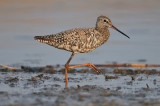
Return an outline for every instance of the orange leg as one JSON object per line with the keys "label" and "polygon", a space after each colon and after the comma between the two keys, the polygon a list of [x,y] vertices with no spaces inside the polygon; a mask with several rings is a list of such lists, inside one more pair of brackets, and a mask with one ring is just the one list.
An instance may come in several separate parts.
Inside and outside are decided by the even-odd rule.
{"label": "orange leg", "polygon": [[68,68],[66,67],[65,67],[65,76],[66,80],[65,87],[69,86],[68,85],[68,71],[67,73]]}
{"label": "orange leg", "polygon": [[69,59],[65,65],[65,76],[66,80],[65,87],[69,86],[68,85],[68,69],[71,68],[82,67],[86,66],[90,67],[94,70],[99,73],[101,73],[101,71],[97,69],[94,65],[90,63],[79,65],[69,66],[69,64],[75,54],[76,53],[72,53],[71,57]]}
{"label": "orange leg", "polygon": [[65,65],[65,76],[66,80],[65,87],[69,86],[68,85],[68,72],[69,64],[71,60],[75,54],[73,52],[71,56]]}
{"label": "orange leg", "polygon": [[101,71],[96,68],[92,63],[88,63],[79,65],[69,66],[69,68],[71,68],[82,67],[87,66],[91,68],[95,71],[99,73],[101,73]]}

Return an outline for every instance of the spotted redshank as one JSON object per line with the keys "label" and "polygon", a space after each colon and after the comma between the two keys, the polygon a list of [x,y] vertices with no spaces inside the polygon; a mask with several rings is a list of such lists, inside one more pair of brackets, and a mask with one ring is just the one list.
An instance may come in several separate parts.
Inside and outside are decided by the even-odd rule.
{"label": "spotted redshank", "polygon": [[65,75],[66,81],[65,85],[67,88],[68,84],[68,72],[67,74],[68,69],[77,67],[81,67],[86,66],[90,67],[95,71],[99,73],[102,72],[96,68],[93,64],[89,63],[79,65],[69,66],[70,61],[71,61],[75,54],[82,53],[87,53],[92,51],[103,44],[107,41],[110,35],[108,28],[112,28],[112,29],[116,30],[125,36],[129,38],[129,36],[128,36],[119,30],[114,26],[113,26],[111,21],[108,17],[104,16],[99,16],[97,19],[96,25],[95,28],[81,28],[73,29],[65,31],[55,34],[48,35],[42,36],[35,36],[34,39],[42,43],[45,43],[56,48],[66,50],[72,52],[72,54],[69,59],[65,65]]}

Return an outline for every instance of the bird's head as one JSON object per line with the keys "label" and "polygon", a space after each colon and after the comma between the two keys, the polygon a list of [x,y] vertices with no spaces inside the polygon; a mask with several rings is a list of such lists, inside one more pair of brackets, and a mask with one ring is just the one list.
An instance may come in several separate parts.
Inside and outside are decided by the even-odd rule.
{"label": "bird's head", "polygon": [[104,16],[99,16],[97,19],[96,25],[96,29],[104,29],[111,28],[119,32],[125,36],[129,38],[131,37],[128,36],[124,33],[118,29],[114,26],[113,26],[111,21],[108,17]]}

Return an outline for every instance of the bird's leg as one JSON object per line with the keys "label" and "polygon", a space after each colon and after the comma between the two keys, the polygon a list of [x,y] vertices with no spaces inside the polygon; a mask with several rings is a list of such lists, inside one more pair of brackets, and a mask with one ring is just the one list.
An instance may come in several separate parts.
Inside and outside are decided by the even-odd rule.
{"label": "bird's leg", "polygon": [[95,71],[99,73],[101,73],[101,71],[96,68],[92,63],[85,63],[87,64],[76,65],[67,67],[70,68],[82,67],[86,66],[90,67]]}
{"label": "bird's leg", "polygon": [[65,65],[65,76],[66,80],[65,87],[69,86],[68,85],[68,71],[67,73],[69,66],[69,64],[75,54],[73,52],[69,59]]}

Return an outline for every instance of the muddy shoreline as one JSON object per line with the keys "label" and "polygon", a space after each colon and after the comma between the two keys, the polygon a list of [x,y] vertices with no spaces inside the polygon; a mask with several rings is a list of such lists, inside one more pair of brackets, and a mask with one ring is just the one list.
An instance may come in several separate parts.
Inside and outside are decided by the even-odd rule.
{"label": "muddy shoreline", "polygon": [[6,106],[10,105],[14,106],[21,105],[25,105],[29,106],[36,105],[71,106],[98,106],[96,105],[103,106],[116,106],[114,105],[120,106],[135,105],[139,106],[144,105],[144,106],[155,105],[160,105],[160,77],[159,79],[160,73],[160,69],[154,69],[148,68],[144,69],[138,68],[140,69],[134,68],[110,68],[98,67],[102,70],[103,74],[98,74],[89,68],[73,69],[69,71],[69,84],[68,88],[65,88],[65,79],[64,70],[62,66],[56,66],[34,67],[24,67],[23,65],[22,70],[15,71],[4,69],[0,69],[0,105],[4,105]]}

